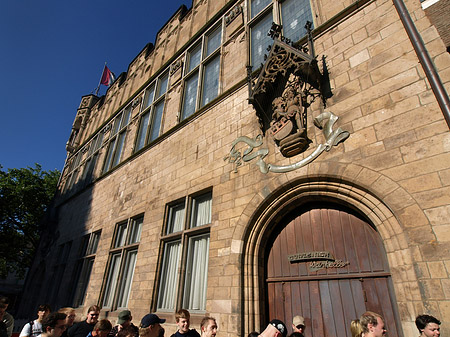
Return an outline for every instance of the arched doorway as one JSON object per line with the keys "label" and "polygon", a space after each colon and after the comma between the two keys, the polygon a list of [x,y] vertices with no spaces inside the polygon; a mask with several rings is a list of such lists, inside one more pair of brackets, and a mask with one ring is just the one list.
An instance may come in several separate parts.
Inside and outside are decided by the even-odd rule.
{"label": "arched doorway", "polygon": [[277,318],[283,320],[291,331],[292,316],[303,315],[306,321],[305,337],[342,337],[351,336],[349,328],[350,322],[368,309],[384,315],[390,336],[401,335],[392,294],[391,278],[385,251],[379,234],[366,219],[350,209],[333,203],[319,201],[305,204],[286,215],[271,235],[265,253],[265,287],[267,299],[266,314],[268,319]]}

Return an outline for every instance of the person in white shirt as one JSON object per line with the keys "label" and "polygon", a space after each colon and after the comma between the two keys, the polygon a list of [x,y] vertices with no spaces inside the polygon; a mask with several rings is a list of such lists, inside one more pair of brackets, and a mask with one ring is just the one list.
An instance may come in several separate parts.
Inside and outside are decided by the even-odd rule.
{"label": "person in white shirt", "polygon": [[42,322],[45,317],[51,312],[50,308],[48,305],[44,304],[45,305],[40,305],[37,312],[38,318],[35,320],[25,324],[19,336],[20,337],[38,337],[41,335],[42,331]]}

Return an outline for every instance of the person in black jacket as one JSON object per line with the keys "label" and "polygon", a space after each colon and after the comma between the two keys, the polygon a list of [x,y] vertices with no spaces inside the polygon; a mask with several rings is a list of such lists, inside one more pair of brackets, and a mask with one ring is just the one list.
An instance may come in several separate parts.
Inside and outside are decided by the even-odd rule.
{"label": "person in black jacket", "polygon": [[178,328],[177,332],[171,335],[171,337],[200,337],[200,334],[194,329],[189,329],[190,325],[190,315],[189,311],[185,309],[181,309],[176,313],[175,317]]}
{"label": "person in black jacket", "polygon": [[69,329],[67,333],[68,337],[86,337],[89,333],[93,331],[94,327],[98,321],[100,309],[97,305],[92,305],[94,306],[89,307],[86,320],[79,322],[75,324]]}

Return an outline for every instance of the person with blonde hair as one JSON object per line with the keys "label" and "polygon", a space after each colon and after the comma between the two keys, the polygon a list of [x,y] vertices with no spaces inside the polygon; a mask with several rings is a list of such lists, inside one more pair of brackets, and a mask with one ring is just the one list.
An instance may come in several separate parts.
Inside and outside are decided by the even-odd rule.
{"label": "person with blonde hair", "polygon": [[361,324],[359,319],[356,319],[352,321],[350,326],[351,334],[352,337],[362,337],[362,332],[363,332]]}
{"label": "person with blonde hair", "polygon": [[[366,311],[359,319],[359,323],[362,331],[360,336],[369,337],[380,337],[385,336],[386,332],[385,324],[382,316],[376,313],[370,311]],[[353,337],[353,332],[352,335]]]}
{"label": "person with blonde hair", "polygon": [[194,329],[190,329],[190,314],[188,310],[184,309],[180,309],[175,315],[175,318],[178,329],[175,333],[170,336],[173,337],[200,337],[200,334]]}
{"label": "person with blonde hair", "polygon": [[69,328],[73,326],[74,322],[76,316],[75,311],[72,307],[65,307],[58,310],[58,313],[62,313],[66,315],[65,321],[66,329],[62,334],[61,337],[67,337],[67,332]]}

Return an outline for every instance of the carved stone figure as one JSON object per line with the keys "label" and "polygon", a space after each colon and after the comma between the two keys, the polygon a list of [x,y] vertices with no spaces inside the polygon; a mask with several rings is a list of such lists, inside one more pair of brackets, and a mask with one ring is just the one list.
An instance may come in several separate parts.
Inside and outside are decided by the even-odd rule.
{"label": "carved stone figure", "polygon": [[276,97],[272,103],[272,108],[273,112],[269,130],[280,150],[283,155],[287,157],[290,157],[302,152],[307,148],[310,141],[307,137],[304,112],[306,113],[307,104],[301,93],[298,93],[294,86],[289,86],[282,97]]}

